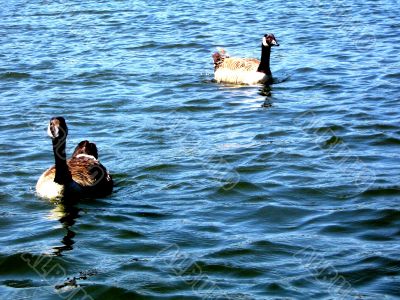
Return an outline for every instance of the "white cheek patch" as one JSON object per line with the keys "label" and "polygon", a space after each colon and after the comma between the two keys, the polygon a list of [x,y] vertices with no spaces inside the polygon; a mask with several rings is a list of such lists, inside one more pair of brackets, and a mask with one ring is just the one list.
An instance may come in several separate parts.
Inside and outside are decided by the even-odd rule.
{"label": "white cheek patch", "polygon": [[262,42],[263,45],[267,47],[268,45],[268,44],[265,37],[263,37]]}
{"label": "white cheek patch", "polygon": [[49,125],[47,129],[47,133],[49,137],[54,138],[54,137],[58,137],[58,128],[55,128],[55,131],[53,136],[50,126],[52,125]]}

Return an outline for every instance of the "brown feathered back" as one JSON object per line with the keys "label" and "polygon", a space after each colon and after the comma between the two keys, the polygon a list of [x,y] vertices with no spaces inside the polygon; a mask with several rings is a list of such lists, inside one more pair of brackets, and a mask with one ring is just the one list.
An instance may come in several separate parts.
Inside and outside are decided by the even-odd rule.
{"label": "brown feathered back", "polygon": [[[78,184],[82,189],[82,193],[85,194],[99,196],[105,196],[111,193],[113,188],[113,181],[111,177],[104,166],[96,159],[89,157],[91,156],[80,155],[78,154],[67,161],[68,168],[72,176],[72,180]],[[54,165],[46,171],[44,175],[46,179],[50,180],[54,179],[56,170]]]}
{"label": "brown feathered back", "polygon": [[259,67],[260,62],[258,59],[252,58],[225,58],[219,66],[218,68],[229,69],[227,70],[238,71],[257,71],[258,65]]}

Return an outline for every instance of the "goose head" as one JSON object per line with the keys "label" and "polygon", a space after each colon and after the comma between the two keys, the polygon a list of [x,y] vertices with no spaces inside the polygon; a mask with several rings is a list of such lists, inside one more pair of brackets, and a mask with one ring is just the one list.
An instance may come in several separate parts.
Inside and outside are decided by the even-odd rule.
{"label": "goose head", "polygon": [[48,127],[47,132],[50,137],[54,140],[57,139],[64,139],[67,137],[68,133],[68,128],[66,124],[65,119],[62,117],[53,117],[50,121]]}
{"label": "goose head", "polygon": [[98,152],[97,147],[95,143],[92,143],[86,140],[85,140],[83,141],[82,141],[78,144],[73,153],[72,157],[75,157],[81,154],[92,156],[96,159],[98,159]]}
{"label": "goose head", "polygon": [[276,39],[274,35],[275,34],[270,33],[269,34],[265,34],[262,40],[262,44],[264,47],[279,46],[279,44]]}

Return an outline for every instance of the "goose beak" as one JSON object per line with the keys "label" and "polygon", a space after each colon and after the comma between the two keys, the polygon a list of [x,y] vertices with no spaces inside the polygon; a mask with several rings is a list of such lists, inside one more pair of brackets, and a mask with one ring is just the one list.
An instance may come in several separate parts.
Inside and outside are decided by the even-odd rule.
{"label": "goose beak", "polygon": [[274,39],[271,43],[271,45],[275,46],[279,46],[279,43],[275,40]]}

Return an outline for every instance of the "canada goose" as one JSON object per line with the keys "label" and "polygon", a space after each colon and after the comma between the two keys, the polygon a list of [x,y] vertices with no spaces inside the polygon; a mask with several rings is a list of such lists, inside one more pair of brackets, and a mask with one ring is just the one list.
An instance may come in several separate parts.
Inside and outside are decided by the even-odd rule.
{"label": "canada goose", "polygon": [[272,46],[279,46],[279,45],[273,34],[265,34],[262,40],[261,49],[261,61],[254,58],[232,58],[222,49],[212,55],[214,62],[214,78],[218,83],[222,82],[236,84],[246,84],[250,85],[259,83],[268,84],[272,83],[272,74],[270,68],[270,55]]}
{"label": "canada goose", "polygon": [[80,142],[76,148],[71,158],[67,161],[65,152],[68,129],[64,117],[55,117],[50,120],[47,132],[52,141],[55,164],[45,171],[40,177],[36,186],[36,192],[41,197],[51,199],[59,198],[67,196],[100,197],[105,196],[111,193],[113,188],[113,181],[106,169],[98,160],[98,154],[96,145],[87,141]]}

